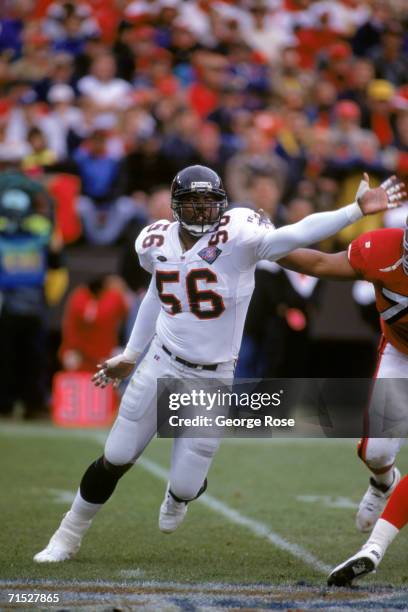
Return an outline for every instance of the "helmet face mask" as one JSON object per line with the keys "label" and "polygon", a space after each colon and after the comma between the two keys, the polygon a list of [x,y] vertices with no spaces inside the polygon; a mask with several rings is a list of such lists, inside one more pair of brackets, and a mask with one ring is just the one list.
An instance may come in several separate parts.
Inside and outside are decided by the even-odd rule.
{"label": "helmet face mask", "polygon": [[404,272],[408,275],[408,217],[407,219],[407,225],[405,228],[403,238],[403,245],[402,264]]}
{"label": "helmet face mask", "polygon": [[227,197],[220,178],[216,173],[209,168],[202,166],[191,166],[181,171],[174,179],[171,190],[171,207],[175,218],[180,224],[191,236],[198,238],[207,233],[215,230],[218,226],[221,218],[227,206]]}

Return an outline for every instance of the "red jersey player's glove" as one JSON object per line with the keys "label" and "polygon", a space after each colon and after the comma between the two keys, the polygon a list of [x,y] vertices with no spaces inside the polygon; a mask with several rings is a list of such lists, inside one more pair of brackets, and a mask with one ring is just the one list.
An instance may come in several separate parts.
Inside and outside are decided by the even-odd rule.
{"label": "red jersey player's glove", "polygon": [[365,215],[380,212],[390,208],[394,208],[400,205],[403,200],[407,197],[404,184],[398,181],[397,176],[392,176],[381,184],[379,188],[369,189],[369,176],[364,172],[363,179],[360,183],[356,196],[356,200],[362,211]]}

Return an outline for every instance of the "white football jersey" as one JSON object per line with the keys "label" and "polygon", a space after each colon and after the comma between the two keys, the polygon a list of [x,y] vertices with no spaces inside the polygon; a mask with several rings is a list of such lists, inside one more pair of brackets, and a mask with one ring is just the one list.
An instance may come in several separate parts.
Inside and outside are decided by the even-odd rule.
{"label": "white football jersey", "polygon": [[246,314],[254,286],[254,273],[256,264],[260,257],[258,248],[265,234],[273,229],[273,224],[263,222],[258,214],[247,208],[235,208],[224,214],[217,229],[204,235],[188,251],[184,251],[179,238],[179,223],[161,220],[143,229],[136,241],[136,249],[141,265],[155,277],[155,283],[161,303],[161,309],[157,320],[156,331],[159,340],[175,355],[197,364],[211,364],[229,361],[237,358],[241,342]]}

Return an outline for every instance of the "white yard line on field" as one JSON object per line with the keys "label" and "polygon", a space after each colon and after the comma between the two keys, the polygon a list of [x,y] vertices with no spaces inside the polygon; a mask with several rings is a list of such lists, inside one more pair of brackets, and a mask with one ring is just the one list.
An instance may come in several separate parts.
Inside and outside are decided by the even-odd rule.
{"label": "white yard line on field", "polygon": [[330,508],[347,509],[358,509],[359,504],[347,497],[341,496],[333,497],[335,496],[321,495],[298,495],[295,500],[306,503],[311,503]]}
{"label": "white yard line on field", "polygon": [[[311,567],[316,570],[325,574],[329,573],[330,567],[322,562],[313,555],[301,547],[288,541],[275,532],[266,524],[248,517],[242,514],[216,498],[208,494],[204,494],[197,501],[219,514],[231,522],[246,528],[255,535],[269,542],[278,548],[287,552]],[[149,459],[142,457],[137,462],[148,471],[163,481],[167,482],[168,472],[155,462]]]}
{"label": "white yard line on field", "polygon": [[[302,547],[287,540],[274,531],[266,524],[248,517],[209,494],[206,494],[196,500],[231,522],[247,529],[254,535],[266,541],[301,561],[305,564],[326,575],[332,569]],[[11,425],[7,424],[0,429],[0,434],[33,437],[63,437],[78,438],[78,432],[82,438],[104,443],[107,433],[100,431],[76,431],[55,429],[50,426],[35,426]],[[168,471],[151,459],[140,457],[137,463],[148,472],[165,482],[168,478]]]}
{"label": "white yard line on field", "polygon": [[[98,441],[101,439],[105,440],[110,429],[71,429],[57,428],[50,424],[28,424],[10,421],[4,421],[0,420],[0,434],[5,436],[14,434],[20,437],[31,437],[35,436],[50,437],[66,437],[68,433],[80,439],[94,439]],[[268,438],[225,438],[222,442],[223,446],[228,445],[282,445],[286,446],[290,445],[299,446],[331,446],[335,445],[346,446],[355,446],[358,440],[353,438],[319,438],[272,437]]]}

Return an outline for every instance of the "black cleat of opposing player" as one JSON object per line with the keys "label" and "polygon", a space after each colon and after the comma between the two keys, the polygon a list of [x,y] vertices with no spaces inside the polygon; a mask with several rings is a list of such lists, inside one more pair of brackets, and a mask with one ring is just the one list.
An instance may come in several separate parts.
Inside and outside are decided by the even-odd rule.
{"label": "black cleat of opposing player", "polygon": [[356,559],[351,559],[347,562],[333,571],[328,578],[328,586],[347,587],[352,586],[353,580],[358,579],[371,572],[375,571],[375,566],[373,561],[368,557],[363,556]]}

